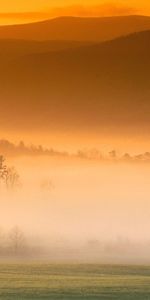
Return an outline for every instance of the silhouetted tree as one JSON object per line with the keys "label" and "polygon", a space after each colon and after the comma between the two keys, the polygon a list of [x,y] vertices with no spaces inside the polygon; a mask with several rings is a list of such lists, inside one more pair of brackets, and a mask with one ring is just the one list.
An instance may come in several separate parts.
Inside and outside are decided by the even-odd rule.
{"label": "silhouetted tree", "polygon": [[14,167],[10,167],[12,168],[7,168],[5,172],[4,179],[7,189],[12,189],[19,186],[20,184],[20,177],[18,173]]}
{"label": "silhouetted tree", "polygon": [[14,167],[8,167],[5,163],[5,159],[1,154],[0,159],[0,183],[2,182],[6,187],[7,188],[12,188],[16,187],[20,185],[20,178],[18,173]]}
{"label": "silhouetted tree", "polygon": [[0,156],[0,182],[3,181],[6,173],[7,167],[4,163],[5,162],[5,158],[1,155]]}

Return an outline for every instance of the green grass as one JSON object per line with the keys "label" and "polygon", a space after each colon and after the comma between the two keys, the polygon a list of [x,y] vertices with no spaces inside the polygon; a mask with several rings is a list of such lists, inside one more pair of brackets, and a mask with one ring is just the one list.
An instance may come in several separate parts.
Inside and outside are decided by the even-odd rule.
{"label": "green grass", "polygon": [[101,299],[116,299],[121,300],[127,299],[131,300],[133,299],[150,300],[150,267],[113,266],[87,265],[56,265],[33,263],[34,264],[28,263],[29,264],[21,263],[12,264],[0,263],[0,300],[7,299],[11,300],[15,299],[19,300],[30,299],[42,300],[47,299],[58,300],[76,300],[84,299],[88,300]]}

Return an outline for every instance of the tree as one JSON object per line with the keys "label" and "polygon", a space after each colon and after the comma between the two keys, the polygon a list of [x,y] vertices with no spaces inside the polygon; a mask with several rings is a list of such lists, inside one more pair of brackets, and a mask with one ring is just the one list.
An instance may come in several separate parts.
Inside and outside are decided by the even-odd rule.
{"label": "tree", "polygon": [[1,155],[0,156],[0,184],[2,180],[3,182],[4,180],[4,178],[6,173],[7,167],[4,163],[5,162],[5,158]]}
{"label": "tree", "polygon": [[116,159],[117,158],[117,154],[115,150],[113,150],[109,152],[109,155],[111,159]]}
{"label": "tree", "polygon": [[14,187],[18,187],[20,184],[20,177],[15,168],[13,167],[9,168],[7,168],[4,176],[4,179],[7,189],[13,189]]}
{"label": "tree", "polygon": [[0,227],[0,254],[3,250],[4,248],[4,242],[5,240],[3,231]]}
{"label": "tree", "polygon": [[6,187],[8,189],[12,188],[17,187],[20,185],[20,177],[18,173],[14,167],[9,167],[4,163],[5,161],[5,159],[1,154],[0,159],[0,183],[3,183]]}
{"label": "tree", "polygon": [[21,253],[22,253],[22,252],[25,247],[25,238],[24,234],[18,227],[14,227],[10,233],[9,237],[10,239],[10,246],[14,254],[17,255]]}

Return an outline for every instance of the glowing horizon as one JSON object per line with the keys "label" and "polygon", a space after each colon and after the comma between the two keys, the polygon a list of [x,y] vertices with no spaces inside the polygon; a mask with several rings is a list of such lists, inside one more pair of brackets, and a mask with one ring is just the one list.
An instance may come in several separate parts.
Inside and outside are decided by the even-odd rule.
{"label": "glowing horizon", "polygon": [[28,1],[21,1],[16,0],[12,2],[8,0],[1,5],[0,12],[0,24],[6,24],[25,23],[37,21],[63,16],[90,17],[120,16],[123,15],[150,15],[150,4],[146,3],[148,1],[134,1],[136,0],[129,1],[129,0],[124,3],[124,1],[119,1],[117,4],[113,1],[109,2],[105,0],[103,1],[95,1],[89,0],[85,2],[69,0],[67,2],[59,0],[55,1],[55,5],[48,0]]}

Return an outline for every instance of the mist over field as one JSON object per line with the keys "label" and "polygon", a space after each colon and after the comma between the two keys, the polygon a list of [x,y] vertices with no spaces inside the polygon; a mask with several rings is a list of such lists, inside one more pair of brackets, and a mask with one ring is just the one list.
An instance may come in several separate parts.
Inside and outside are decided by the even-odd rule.
{"label": "mist over field", "polygon": [[15,166],[20,176],[21,186],[17,187],[12,190],[7,190],[1,187],[1,195],[0,199],[1,203],[1,230],[7,237],[16,227],[22,236],[23,234],[25,247],[24,252],[18,252],[16,256],[21,256],[31,258],[48,259],[53,262],[57,261],[104,262],[116,262],[136,263],[149,262],[149,255],[150,243],[149,234],[150,222],[149,218],[150,208],[149,200],[150,194],[149,188],[150,180],[150,165],[138,163],[134,164],[131,163],[91,161],[74,158],[50,157],[27,157],[8,157],[8,164]]}

